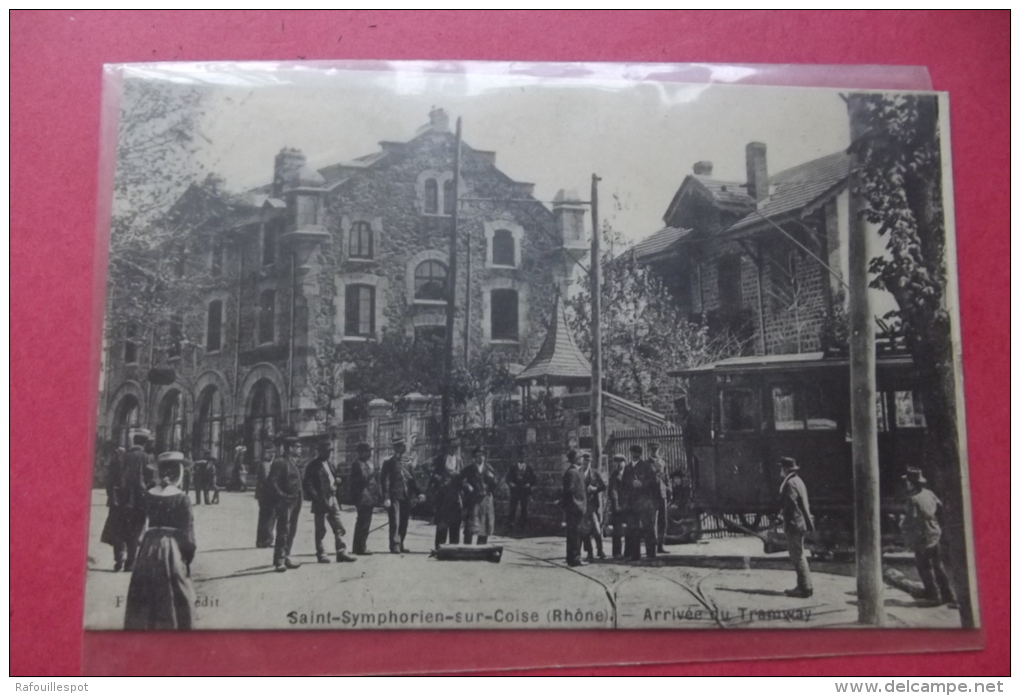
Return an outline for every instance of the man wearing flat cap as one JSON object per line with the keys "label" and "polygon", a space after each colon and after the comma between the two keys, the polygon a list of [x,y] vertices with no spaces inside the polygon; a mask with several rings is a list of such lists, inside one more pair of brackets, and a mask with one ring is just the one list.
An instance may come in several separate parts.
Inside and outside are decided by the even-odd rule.
{"label": "man wearing flat cap", "polygon": [[919,598],[933,607],[955,602],[955,594],[941,558],[940,549],[941,529],[937,517],[942,504],[938,497],[925,486],[927,482],[920,468],[907,468],[903,478],[907,491],[905,514],[901,527],[904,543],[914,552],[916,566],[924,587],[923,593]]}
{"label": "man wearing flat cap", "polygon": [[372,518],[375,506],[381,502],[375,467],[371,459],[372,455],[372,447],[368,443],[362,442],[356,446],[357,458],[351,467],[350,474],[349,488],[353,503],[357,511],[353,543],[353,554],[358,555],[372,555],[367,548],[367,542],[372,524]]}
{"label": "man wearing flat cap", "polygon": [[290,559],[300,513],[303,491],[301,472],[297,464],[295,451],[298,443],[298,437],[288,436],[280,439],[284,455],[273,461],[266,481],[270,500],[276,512],[276,537],[274,551],[274,568],[278,572],[299,568],[300,564]]}
{"label": "man wearing flat cap", "polygon": [[392,438],[393,455],[385,460],[380,467],[380,484],[381,494],[384,498],[383,505],[387,510],[389,530],[389,545],[391,553],[402,553],[407,551],[404,545],[412,503],[425,500],[409,466],[410,462],[406,455],[406,439],[399,435]]}
{"label": "man wearing flat cap", "polygon": [[482,545],[487,544],[489,536],[494,532],[495,512],[493,495],[497,485],[497,480],[493,471],[486,463],[483,448],[475,445],[471,450],[471,463],[458,474],[457,480],[462,490],[465,511],[464,544],[471,544],[473,539],[477,534],[477,544]]}
{"label": "man wearing flat cap", "polygon": [[339,479],[330,458],[333,450],[331,443],[327,438],[317,444],[317,456],[307,464],[304,474],[304,495],[310,500],[314,521],[314,539],[318,563],[330,563],[330,558],[326,555],[324,543],[327,522],[332,532],[337,562],[352,562],[356,560],[348,554],[343,538],[346,532],[340,518],[340,510],[336,494]]}
{"label": "man wearing flat cap", "polygon": [[624,554],[624,531],[628,524],[627,516],[630,491],[623,479],[625,470],[629,468],[626,456],[618,452],[611,457],[613,462],[608,485],[608,503],[609,521],[612,526],[612,555],[614,559],[621,559]]}
{"label": "man wearing flat cap", "polygon": [[778,461],[783,477],[780,489],[781,514],[789,550],[789,554],[797,576],[797,587],[784,592],[789,597],[808,598],[814,593],[809,566],[804,553],[804,538],[806,533],[815,529],[814,520],[809,507],[807,488],[798,474],[800,468],[792,457],[781,457]]}
{"label": "man wearing flat cap", "polygon": [[568,566],[575,567],[585,565],[581,558],[582,544],[582,529],[587,508],[587,493],[582,472],[578,465],[579,455],[575,449],[570,449],[566,454],[567,466],[563,475],[561,506],[564,510],[566,526],[566,559]]}
{"label": "man wearing flat cap", "polygon": [[643,448],[639,445],[633,445],[630,450],[633,461],[633,476],[631,480],[632,521],[636,522],[640,530],[639,535],[635,536],[630,556],[632,560],[640,560],[640,543],[642,536],[645,543],[646,558],[653,559],[657,557],[658,542],[657,535],[658,516],[664,494],[664,487],[655,463],[649,458],[643,457]]}

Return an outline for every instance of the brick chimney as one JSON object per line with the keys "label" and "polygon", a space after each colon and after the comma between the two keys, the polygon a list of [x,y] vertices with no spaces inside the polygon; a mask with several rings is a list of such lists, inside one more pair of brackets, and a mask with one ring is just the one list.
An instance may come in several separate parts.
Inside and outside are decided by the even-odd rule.
{"label": "brick chimney", "polygon": [[698,161],[693,166],[693,171],[694,175],[701,176],[711,177],[713,170],[713,165],[711,161]]}
{"label": "brick chimney", "polygon": [[273,197],[280,198],[284,191],[297,185],[300,178],[300,173],[306,162],[304,154],[298,149],[284,147],[275,157],[272,193]]}
{"label": "brick chimney", "polygon": [[769,196],[768,176],[766,156],[766,144],[758,142],[751,142],[746,147],[747,193],[758,202]]}
{"label": "brick chimney", "polygon": [[430,128],[435,132],[447,132],[449,129],[449,117],[446,111],[441,108],[433,108],[429,113]]}

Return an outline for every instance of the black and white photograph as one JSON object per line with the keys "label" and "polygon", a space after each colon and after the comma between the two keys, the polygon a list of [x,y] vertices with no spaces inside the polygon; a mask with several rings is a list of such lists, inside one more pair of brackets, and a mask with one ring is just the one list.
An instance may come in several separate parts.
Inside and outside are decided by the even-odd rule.
{"label": "black and white photograph", "polygon": [[107,260],[84,620],[88,630],[783,629],[966,629],[978,627],[964,419],[947,94],[678,82],[666,65],[640,73],[572,64],[310,64],[148,64],[109,66],[105,78],[112,188],[101,193],[110,212],[97,234]]}

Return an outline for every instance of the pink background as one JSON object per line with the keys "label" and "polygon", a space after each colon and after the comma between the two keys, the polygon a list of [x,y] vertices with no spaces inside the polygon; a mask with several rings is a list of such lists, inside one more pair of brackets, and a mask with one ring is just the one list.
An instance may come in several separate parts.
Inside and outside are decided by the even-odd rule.
{"label": "pink background", "polygon": [[1008,674],[1009,668],[1009,233],[1009,14],[1005,12],[498,12],[415,13],[411,12],[11,12],[11,573],[11,674],[74,674],[82,671],[82,601],[96,367],[92,363],[94,260],[101,73],[102,63],[182,60],[423,59],[632,61],[927,65],[935,88],[950,92],[968,432],[978,576],[986,648],[973,653],[859,656],[681,664],[677,661],[721,659],[730,654],[844,652],[867,644],[880,651],[944,644],[948,636],[899,631],[866,637],[857,631],[730,634],[561,632],[397,634],[391,633],[231,633],[153,636],[140,646],[128,636],[90,634],[91,645],[108,659],[91,667],[115,672],[266,673],[492,669],[544,664],[592,664],[648,658],[659,666],[575,668],[556,673],[904,675]]}

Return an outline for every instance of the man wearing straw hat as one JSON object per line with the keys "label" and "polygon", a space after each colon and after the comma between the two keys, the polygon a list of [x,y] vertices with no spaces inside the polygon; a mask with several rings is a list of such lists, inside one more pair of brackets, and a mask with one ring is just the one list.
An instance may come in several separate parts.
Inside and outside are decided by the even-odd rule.
{"label": "man wearing straw hat", "polygon": [[807,532],[815,529],[814,520],[809,508],[807,488],[797,472],[801,469],[793,457],[780,457],[778,463],[781,468],[783,478],[780,488],[781,512],[791,561],[797,574],[797,588],[784,591],[787,596],[801,598],[810,598],[814,592],[809,566],[804,553],[804,537]]}
{"label": "man wearing straw hat", "polygon": [[924,589],[921,599],[933,606],[955,602],[955,595],[940,554],[941,527],[936,519],[942,503],[933,492],[925,487],[926,480],[921,469],[910,467],[902,478],[907,488],[907,498],[904,518],[901,527],[905,544],[915,553],[915,561]]}

